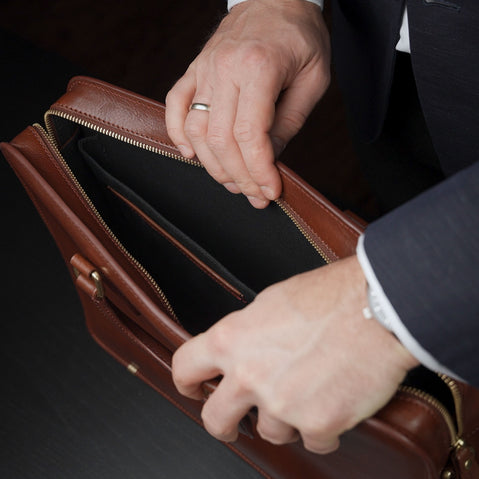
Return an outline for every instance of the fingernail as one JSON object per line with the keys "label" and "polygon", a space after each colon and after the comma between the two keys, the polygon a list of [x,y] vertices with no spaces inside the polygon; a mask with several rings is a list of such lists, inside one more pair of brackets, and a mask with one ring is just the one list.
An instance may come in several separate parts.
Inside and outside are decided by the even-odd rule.
{"label": "fingernail", "polygon": [[269,201],[268,200],[264,200],[251,196],[247,196],[247,198],[252,206],[259,209],[265,208],[269,203]]}
{"label": "fingernail", "polygon": [[272,136],[271,139],[275,156],[276,157],[277,157],[282,153],[285,148],[286,145],[285,144],[280,138]]}
{"label": "fingernail", "polygon": [[180,152],[181,156],[185,157],[186,158],[190,158],[194,156],[194,154],[193,150],[189,147],[185,145],[178,145],[178,148]]}
{"label": "fingernail", "polygon": [[237,185],[233,182],[228,182],[223,184],[223,186],[230,192],[236,194],[240,193],[241,191]]}
{"label": "fingernail", "polygon": [[265,186],[261,186],[260,188],[266,197],[267,198],[270,200],[272,200],[276,199],[275,195],[273,191],[270,187]]}

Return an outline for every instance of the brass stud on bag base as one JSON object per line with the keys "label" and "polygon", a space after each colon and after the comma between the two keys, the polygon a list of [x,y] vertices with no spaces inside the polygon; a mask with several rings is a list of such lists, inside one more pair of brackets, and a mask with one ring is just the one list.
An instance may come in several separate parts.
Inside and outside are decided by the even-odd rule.
{"label": "brass stud on bag base", "polygon": [[134,363],[130,363],[127,367],[128,372],[129,372],[134,375],[136,375],[139,369],[139,366]]}
{"label": "brass stud on bag base", "polygon": [[455,478],[455,474],[454,471],[448,468],[449,469],[446,469],[442,472],[441,479],[453,479]]}

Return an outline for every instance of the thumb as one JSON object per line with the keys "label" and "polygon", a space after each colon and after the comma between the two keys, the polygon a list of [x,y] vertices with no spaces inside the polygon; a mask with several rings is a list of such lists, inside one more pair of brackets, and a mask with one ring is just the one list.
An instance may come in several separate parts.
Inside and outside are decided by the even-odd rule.
{"label": "thumb", "polygon": [[316,104],[322,96],[329,85],[329,75],[322,75],[318,79],[318,75],[304,75],[302,78],[298,76],[292,85],[283,92],[276,106],[275,118],[270,132],[270,136],[276,158],[281,153],[288,143],[299,131],[303,126],[307,118]]}

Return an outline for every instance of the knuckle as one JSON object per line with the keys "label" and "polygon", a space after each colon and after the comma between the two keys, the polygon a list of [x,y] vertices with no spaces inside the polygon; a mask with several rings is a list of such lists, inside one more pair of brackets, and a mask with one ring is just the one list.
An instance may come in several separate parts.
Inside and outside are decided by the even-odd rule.
{"label": "knuckle", "polygon": [[234,126],[233,134],[234,132],[234,137],[238,143],[247,143],[251,142],[255,139],[256,135],[255,129],[252,124],[249,120],[245,119],[237,122]]}
{"label": "knuckle", "polygon": [[261,190],[260,192],[259,186],[250,179],[240,178],[234,178],[236,184],[243,194],[247,196],[254,197],[261,197],[262,195]]}
{"label": "knuckle", "polygon": [[216,129],[207,135],[206,139],[206,143],[208,147],[212,150],[217,151],[224,151],[227,147],[228,142],[226,134],[220,130]]}
{"label": "knuckle", "polygon": [[253,179],[258,181],[262,184],[268,178],[270,178],[272,171],[272,166],[269,162],[262,160],[264,161],[257,161],[250,165],[248,165],[248,170],[250,175]]}
{"label": "knuckle", "polygon": [[314,442],[318,440],[318,438],[324,437],[329,435],[331,427],[329,423],[317,418],[304,425],[300,428],[302,437],[308,442]]}
{"label": "knuckle", "polygon": [[331,70],[328,65],[323,60],[311,71],[311,81],[315,86],[312,93],[317,100],[322,96],[324,92],[329,86],[331,82]]}
{"label": "knuckle", "polygon": [[268,403],[268,413],[273,417],[283,418],[289,416],[289,403],[281,397],[273,397]]}
{"label": "knuckle", "polygon": [[333,442],[320,443],[314,442],[303,441],[304,448],[307,450],[316,454],[328,454],[333,452],[338,449],[339,445],[339,441]]}
{"label": "knuckle", "polygon": [[172,378],[174,383],[178,389],[183,390],[189,385],[184,374],[183,367],[184,361],[180,360],[179,354],[178,352],[173,355],[172,362]]}
{"label": "knuckle", "polygon": [[232,68],[234,64],[235,50],[232,50],[226,46],[215,53],[213,59],[214,68],[216,71],[220,80],[231,76]]}
{"label": "knuckle", "polygon": [[232,427],[218,420],[218,416],[208,409],[206,405],[202,408],[201,416],[205,429],[212,435],[217,439],[226,441],[231,440],[235,436],[236,426]]}
{"label": "knuckle", "polygon": [[185,123],[185,127],[184,129],[187,136],[193,140],[198,140],[204,137],[206,132],[205,129],[200,123],[192,121],[187,119]]}
{"label": "knuckle", "polygon": [[285,113],[282,119],[283,122],[288,129],[294,131],[299,131],[305,123],[307,118],[305,114],[297,110],[290,110]]}
{"label": "knuckle", "polygon": [[254,392],[256,389],[256,385],[259,384],[258,381],[256,370],[247,363],[239,363],[235,368],[233,372],[234,377],[239,391],[246,394]]}
{"label": "knuckle", "polygon": [[167,122],[166,127],[167,125],[167,132],[172,141],[176,143],[178,141],[181,139],[183,131],[180,127],[176,127],[172,126]]}
{"label": "knuckle", "polygon": [[330,438],[336,437],[345,430],[345,421],[340,411],[335,412],[326,413],[320,417],[317,417],[305,424],[301,428],[301,434],[304,439],[312,444],[318,444],[320,443],[325,444],[324,440]]}
{"label": "knuckle", "polygon": [[230,349],[231,343],[231,335],[228,330],[227,326],[221,323],[217,323],[209,332],[209,345],[213,353],[219,355],[227,354]]}
{"label": "knuckle", "polygon": [[273,444],[279,445],[280,444],[284,443],[284,439],[282,435],[268,430],[263,426],[262,425],[258,425],[257,427],[257,431],[261,438]]}
{"label": "knuckle", "polygon": [[170,90],[169,90],[165,98],[165,102],[166,106],[170,106],[171,104],[175,102],[179,95],[178,96],[177,91],[175,87],[174,87]]}
{"label": "knuckle", "polygon": [[242,54],[242,63],[246,68],[251,69],[258,69],[263,67],[269,60],[269,55],[266,47],[259,42],[253,42],[248,45],[244,46]]}

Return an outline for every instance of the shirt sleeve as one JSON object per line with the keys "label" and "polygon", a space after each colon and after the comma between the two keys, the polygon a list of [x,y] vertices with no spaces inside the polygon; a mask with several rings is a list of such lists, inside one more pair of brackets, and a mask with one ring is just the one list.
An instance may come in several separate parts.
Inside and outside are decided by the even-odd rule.
{"label": "shirt sleeve", "polygon": [[[248,0],[228,0],[227,4],[228,10],[229,11],[236,5],[240,3],[242,3]],[[317,5],[322,9],[323,9],[324,0],[305,0],[303,1],[308,1]]]}
{"label": "shirt sleeve", "polygon": [[376,276],[367,256],[364,246],[364,235],[362,235],[359,240],[357,248],[357,257],[367,281],[369,289],[370,303],[370,307],[374,317],[387,329],[393,332],[398,339],[419,362],[429,369],[455,378],[461,380],[457,375],[439,362],[427,351],[418,342],[411,334],[400,319],[397,313],[384,292]]}

